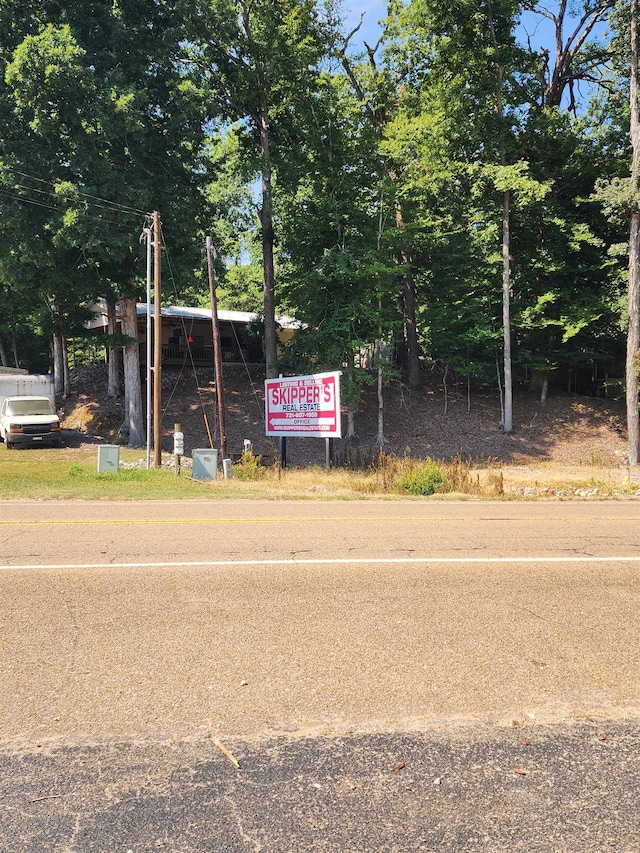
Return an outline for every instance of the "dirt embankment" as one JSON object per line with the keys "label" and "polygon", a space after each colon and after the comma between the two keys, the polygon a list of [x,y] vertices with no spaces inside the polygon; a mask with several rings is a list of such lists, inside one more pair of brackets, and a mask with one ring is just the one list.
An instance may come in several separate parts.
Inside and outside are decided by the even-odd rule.
{"label": "dirt embankment", "polygon": [[[562,394],[551,395],[545,403],[525,391],[517,391],[514,398],[514,430],[509,436],[500,431],[500,402],[496,392],[477,392],[468,399],[465,386],[444,388],[432,382],[414,391],[395,381],[384,392],[384,434],[390,454],[449,459],[456,457],[476,463],[490,462],[497,465],[565,468],[569,467],[619,469],[626,465],[626,435],[624,406],[621,402]],[[209,370],[188,371],[168,370],[163,371],[163,446],[171,451],[173,424],[180,423],[185,436],[185,453],[189,455],[193,448],[219,446],[219,428],[213,371]],[[100,364],[72,372],[72,395],[61,404],[64,411],[63,425],[72,442],[116,442],[123,417],[123,400],[106,397],[106,369]],[[245,439],[252,441],[255,453],[278,455],[278,442],[265,437],[263,400],[264,372],[228,364],[224,369],[224,391],[227,443],[230,454],[240,454]],[[378,404],[375,388],[367,388],[354,418],[359,440],[353,453],[364,461],[377,452]],[[316,439],[288,439],[287,454],[289,464],[323,464],[325,457],[324,441]],[[338,459],[345,451],[344,441],[336,441],[334,449]]]}

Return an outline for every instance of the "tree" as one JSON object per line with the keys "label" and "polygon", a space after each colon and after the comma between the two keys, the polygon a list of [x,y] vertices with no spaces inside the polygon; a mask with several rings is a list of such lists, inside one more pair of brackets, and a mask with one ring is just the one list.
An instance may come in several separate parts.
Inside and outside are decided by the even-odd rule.
{"label": "tree", "polygon": [[[548,371],[560,363],[588,364],[615,323],[617,284],[611,258],[606,257],[607,226],[597,206],[588,201],[600,168],[608,170],[610,162],[585,120],[568,116],[562,93],[589,72],[604,76],[611,48],[589,45],[588,33],[593,21],[571,22],[565,4],[558,13],[556,37],[562,37],[562,26],[580,25],[560,46],[565,70],[554,79],[554,97],[560,96],[562,108],[545,106],[550,80],[542,74],[540,55],[515,41],[515,23],[520,8],[514,3],[469,4],[414,0],[397,17],[392,42],[394,62],[406,82],[384,143],[402,165],[399,192],[413,228],[412,239],[417,276],[420,319],[427,327],[432,356],[460,366],[467,361],[479,375],[488,375],[496,322],[503,324],[503,367],[506,374],[503,429],[512,428],[509,373],[520,365]],[[489,274],[492,269],[502,282],[502,321],[496,313],[496,289]],[[601,20],[605,4],[598,4]],[[455,251],[453,259],[441,254]]]}
{"label": "tree", "polygon": [[414,268],[411,252],[410,231],[406,229],[405,211],[399,194],[396,189],[402,164],[384,149],[383,141],[397,106],[396,102],[404,84],[401,75],[394,75],[392,65],[385,62],[380,67],[377,55],[384,40],[384,35],[374,47],[365,42],[366,58],[362,63],[362,56],[349,56],[350,42],[360,29],[361,23],[345,36],[339,52],[343,67],[363,110],[379,140],[383,154],[384,171],[388,180],[389,198],[387,202],[392,210],[394,226],[398,229],[395,241],[398,260],[401,266],[402,290],[399,299],[402,308],[404,324],[403,332],[406,348],[407,381],[410,387],[417,388],[421,380],[420,356],[417,325]]}
{"label": "tree", "polygon": [[305,325],[296,334],[287,352],[298,363],[314,370],[344,367],[343,396],[347,406],[348,441],[356,440],[354,414],[363,385],[370,377],[363,359],[374,341],[389,337],[398,315],[393,297],[397,270],[389,252],[379,244],[381,216],[385,207],[384,194],[387,182],[384,166],[378,152],[378,137],[344,75],[331,66],[322,77],[313,105],[314,123],[300,149],[306,167],[301,173],[295,195],[279,200],[282,224],[283,294],[292,310]]}
{"label": "tree", "polygon": [[[532,13],[533,25],[531,29],[536,30],[542,18],[548,20],[553,27],[553,53],[545,46],[539,50],[537,79],[539,83],[538,106],[543,109],[560,109],[568,89],[569,93],[569,109],[575,113],[578,109],[576,87],[579,83],[606,84],[605,69],[611,57],[611,48],[596,38],[599,29],[607,20],[612,9],[615,5],[615,0],[590,0],[572,4],[565,0],[555,4],[544,4],[536,0],[527,0],[522,7]],[[527,39],[530,50],[534,52],[531,43],[532,35],[528,34]],[[529,29],[531,21],[527,19],[523,24],[525,29]]]}
{"label": "tree", "polygon": [[[437,0],[414,0],[398,15],[393,49],[395,65],[404,70],[407,94],[403,93],[403,105],[410,110],[426,107],[443,117],[445,126],[439,134],[425,126],[436,147],[435,157],[427,155],[427,162],[437,162],[439,170],[443,170],[443,161],[449,160],[449,172],[461,171],[460,164],[470,166],[480,182],[486,184],[486,175],[494,175],[494,185],[502,188],[501,211],[505,402],[502,427],[506,433],[512,429],[511,398],[511,341],[510,312],[511,270],[510,213],[512,188],[507,179],[512,176],[521,185],[522,174],[513,169],[516,130],[520,122],[519,110],[523,102],[516,81],[525,64],[525,58],[515,43],[513,32],[518,6],[515,2],[489,2],[485,8],[464,0],[445,4]],[[430,92],[425,98],[420,92],[426,89]],[[425,181],[430,181],[425,168]]]}
{"label": "tree", "polygon": [[[205,199],[209,212],[212,232],[215,236],[218,272],[218,300],[221,308],[261,313],[263,306],[263,277],[261,259],[261,241],[255,213],[255,207],[251,185],[253,179],[252,164],[247,162],[244,150],[242,129],[231,126],[212,134],[207,143],[205,155],[207,159],[210,176],[205,188]],[[205,302],[210,303],[208,287]],[[198,294],[194,293],[193,298],[198,301]]]}
{"label": "tree", "polygon": [[[54,301],[69,284],[56,269],[61,252],[75,252],[83,276],[79,276],[74,302],[95,298],[100,289],[119,296],[123,318],[131,318],[142,279],[139,237],[148,211],[162,208],[167,232],[176,244],[192,237],[200,205],[196,182],[203,135],[199,95],[175,60],[182,34],[170,12],[162,4],[146,4],[131,0],[112,6],[97,6],[88,0],[77,0],[60,6],[36,1],[26,8],[16,0],[8,0],[2,7],[3,40],[2,55],[6,71],[6,87],[2,91],[2,107],[11,118],[3,152],[4,180],[28,204],[39,198],[50,209],[39,241],[45,243],[51,282],[57,277]],[[142,413],[135,323],[129,322],[130,342],[125,346],[126,414],[130,445],[142,443]],[[32,237],[25,235],[20,243],[27,245]]]}
{"label": "tree", "polygon": [[325,52],[325,37],[317,17],[314,0],[203,0],[193,11],[188,3],[191,41],[183,59],[204,76],[210,91],[211,118],[216,122],[220,103],[224,108],[224,120],[242,125],[242,137],[246,154],[260,178],[260,201],[258,209],[262,246],[265,349],[267,377],[275,377],[278,371],[274,250],[275,232],[273,202],[274,170],[292,155],[303,136],[304,121],[308,119],[308,102],[314,90],[318,64]]}

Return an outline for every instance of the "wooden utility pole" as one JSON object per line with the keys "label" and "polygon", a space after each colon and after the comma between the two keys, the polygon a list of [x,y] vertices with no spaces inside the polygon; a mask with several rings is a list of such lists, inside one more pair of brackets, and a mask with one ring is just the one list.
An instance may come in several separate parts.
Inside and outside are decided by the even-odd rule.
{"label": "wooden utility pole", "polygon": [[158,211],[154,211],[153,216],[154,271],[154,363],[153,386],[153,426],[154,448],[154,468],[160,468],[162,459],[161,410],[162,395],[161,391],[162,371],[161,359],[162,355],[161,288],[161,241],[160,216]]}
{"label": "wooden utility pole", "polygon": [[629,461],[630,467],[636,468],[638,463],[640,436],[640,418],[638,408],[639,387],[638,364],[640,345],[640,119],[638,101],[639,92],[638,69],[638,0],[631,0],[631,15],[630,30],[631,52],[630,83],[630,131],[632,150],[631,182],[634,201],[630,224],[628,300],[629,324],[627,338],[626,377],[626,397]]}
{"label": "wooden utility pole", "polygon": [[503,198],[502,254],[503,262],[503,334],[504,356],[504,413],[502,427],[503,431],[508,434],[512,432],[513,397],[511,342],[510,303],[510,289],[511,285],[510,268],[510,192],[505,190]]}
{"label": "wooden utility pole", "polygon": [[212,310],[212,330],[214,354],[214,364],[220,438],[220,452],[223,461],[227,458],[227,451],[225,417],[224,394],[222,367],[222,360],[218,316],[215,273],[213,263],[215,252],[211,236],[207,236],[206,245],[211,304]]}

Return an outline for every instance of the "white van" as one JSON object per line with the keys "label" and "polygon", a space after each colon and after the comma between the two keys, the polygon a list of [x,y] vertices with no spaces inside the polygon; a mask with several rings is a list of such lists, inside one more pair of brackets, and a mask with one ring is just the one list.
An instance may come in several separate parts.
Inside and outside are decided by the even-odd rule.
{"label": "white van", "polygon": [[31,446],[39,444],[60,444],[61,440],[60,420],[51,402],[48,397],[23,395],[3,398],[0,407],[0,439],[6,443],[7,449],[17,446]]}

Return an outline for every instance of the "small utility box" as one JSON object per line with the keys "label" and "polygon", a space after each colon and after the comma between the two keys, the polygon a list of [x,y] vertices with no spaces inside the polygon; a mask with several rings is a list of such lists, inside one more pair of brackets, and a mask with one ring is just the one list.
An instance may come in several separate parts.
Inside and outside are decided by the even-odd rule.
{"label": "small utility box", "polygon": [[98,473],[117,473],[119,469],[119,445],[103,445],[98,447],[98,456],[97,469]]}
{"label": "small utility box", "polygon": [[193,449],[192,454],[193,463],[192,466],[192,478],[200,480],[214,480],[217,478],[218,456],[218,449]]}

